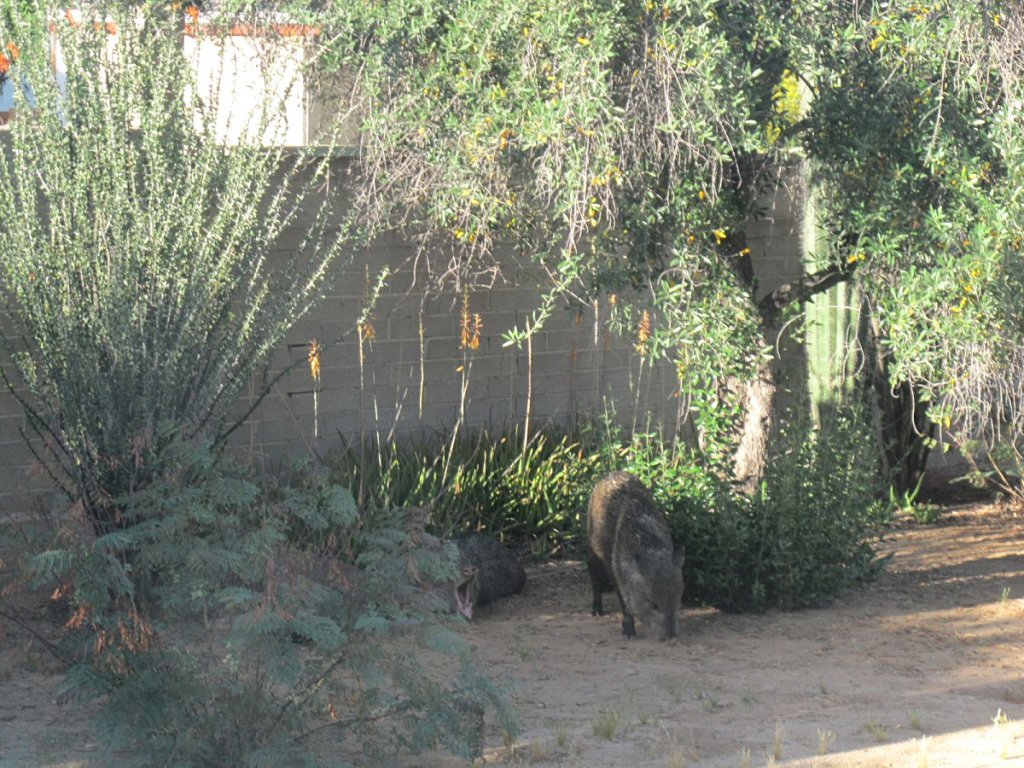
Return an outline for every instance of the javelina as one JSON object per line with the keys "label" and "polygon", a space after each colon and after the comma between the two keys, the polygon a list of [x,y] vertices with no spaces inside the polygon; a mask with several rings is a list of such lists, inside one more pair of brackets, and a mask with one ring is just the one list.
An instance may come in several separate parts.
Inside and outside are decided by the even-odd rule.
{"label": "javelina", "polygon": [[[470,621],[473,617],[474,608],[480,603],[479,597],[481,584],[478,567],[463,556],[460,551],[460,567],[459,574],[454,581],[447,581],[434,584],[431,591],[446,601],[449,611],[460,615]],[[429,533],[423,532],[417,538],[417,547],[430,553],[434,556],[439,556],[446,543]],[[427,586],[419,575],[414,558],[409,558],[410,570],[415,582]]]}
{"label": "javelina", "polygon": [[602,616],[602,593],[613,589],[617,590],[623,613],[622,628],[625,637],[635,637],[635,617],[654,629],[660,641],[677,635],[677,615],[683,591],[682,568],[683,552],[674,552],[668,525],[664,515],[657,507],[649,490],[634,476],[626,472],[613,472],[596,483],[589,502],[587,524],[587,562],[593,589],[593,614]]}
{"label": "javelina", "polygon": [[468,532],[452,537],[460,553],[460,561],[463,567],[476,567],[478,584],[477,605],[484,605],[493,600],[520,592],[526,582],[526,572],[509,551],[495,538],[479,532]]}

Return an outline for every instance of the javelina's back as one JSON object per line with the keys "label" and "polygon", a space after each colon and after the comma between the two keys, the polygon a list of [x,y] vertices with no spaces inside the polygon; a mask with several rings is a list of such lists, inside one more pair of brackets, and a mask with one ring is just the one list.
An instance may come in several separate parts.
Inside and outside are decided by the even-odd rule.
{"label": "javelina's back", "polygon": [[593,611],[596,616],[603,613],[602,594],[615,588],[618,593],[623,612],[623,633],[628,637],[635,635],[634,617],[638,616],[655,631],[660,640],[676,636],[677,614],[683,591],[681,568],[682,552],[674,553],[666,519],[655,503],[650,491],[634,476],[625,472],[612,472],[597,483],[590,498],[587,522],[587,561],[593,589]]}
{"label": "javelina's back", "polygon": [[452,537],[460,553],[460,559],[463,564],[477,567],[479,591],[477,602],[480,606],[493,600],[521,592],[526,580],[526,572],[509,550],[493,537],[479,532],[468,532]]}

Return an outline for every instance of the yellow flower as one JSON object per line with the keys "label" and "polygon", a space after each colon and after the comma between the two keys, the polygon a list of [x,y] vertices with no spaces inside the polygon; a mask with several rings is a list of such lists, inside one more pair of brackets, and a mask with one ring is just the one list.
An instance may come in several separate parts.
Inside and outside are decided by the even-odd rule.
{"label": "yellow flower", "polygon": [[591,41],[587,37],[583,36],[578,36],[577,39],[578,44],[582,46],[586,46],[590,45]]}
{"label": "yellow flower", "polygon": [[726,240],[728,236],[724,229],[717,229],[713,231],[713,233],[717,244],[721,244]]}

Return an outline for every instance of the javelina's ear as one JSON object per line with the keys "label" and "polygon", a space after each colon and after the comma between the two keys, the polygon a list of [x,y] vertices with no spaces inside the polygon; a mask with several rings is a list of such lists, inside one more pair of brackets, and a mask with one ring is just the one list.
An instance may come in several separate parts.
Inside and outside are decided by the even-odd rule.
{"label": "javelina's ear", "polygon": [[685,550],[682,546],[674,552],[672,557],[673,567],[677,569],[681,569],[685,561]]}

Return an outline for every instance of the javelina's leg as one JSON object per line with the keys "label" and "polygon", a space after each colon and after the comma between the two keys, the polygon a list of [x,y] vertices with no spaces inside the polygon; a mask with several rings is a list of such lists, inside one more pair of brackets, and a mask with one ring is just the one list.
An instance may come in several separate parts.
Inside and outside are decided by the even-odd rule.
{"label": "javelina's leg", "polygon": [[622,628],[622,632],[625,637],[631,638],[636,636],[634,617],[631,614],[623,613]]}
{"label": "javelina's leg", "polygon": [[616,589],[618,594],[623,616],[622,623],[622,632],[625,637],[631,638],[636,636],[634,615],[628,611],[622,598],[621,590]]}
{"label": "javelina's leg", "polygon": [[588,569],[591,580],[593,594],[592,613],[595,617],[604,615],[603,609],[602,596],[603,592],[610,586],[604,576],[604,568],[602,564],[591,555],[588,558]]}

